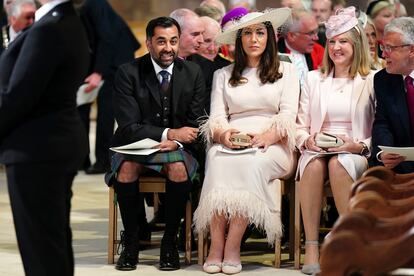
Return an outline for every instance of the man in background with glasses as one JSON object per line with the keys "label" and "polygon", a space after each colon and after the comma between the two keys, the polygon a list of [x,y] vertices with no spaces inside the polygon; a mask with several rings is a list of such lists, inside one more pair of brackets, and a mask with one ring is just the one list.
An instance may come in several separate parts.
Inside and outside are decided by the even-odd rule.
{"label": "man in background with glasses", "polygon": [[393,20],[385,26],[383,41],[381,47],[383,57],[386,61],[386,68],[376,74],[374,80],[374,87],[377,101],[375,118],[372,136],[373,153],[371,157],[371,161],[373,165],[382,165],[393,170],[398,173],[407,173],[414,172],[414,162],[406,161],[404,156],[396,154],[383,152],[378,146],[404,147],[414,147],[414,86],[413,82],[414,74],[414,18],[406,17],[401,17]]}
{"label": "man in background with glasses", "polygon": [[281,31],[282,36],[278,42],[278,48],[279,52],[288,54],[292,62],[297,68],[301,86],[302,86],[308,72],[318,68],[322,61],[324,52],[324,48],[316,42],[318,39],[318,25],[315,16],[305,10],[294,10],[292,14],[292,22],[283,27]]}

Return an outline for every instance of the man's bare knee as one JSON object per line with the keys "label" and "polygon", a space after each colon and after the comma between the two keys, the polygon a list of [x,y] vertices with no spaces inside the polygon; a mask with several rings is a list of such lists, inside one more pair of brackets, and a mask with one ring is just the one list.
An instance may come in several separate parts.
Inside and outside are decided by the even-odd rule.
{"label": "man's bare knee", "polygon": [[121,183],[130,183],[135,181],[138,180],[140,172],[142,171],[142,165],[131,161],[124,161],[120,167],[118,171],[117,177],[117,181]]}
{"label": "man's bare knee", "polygon": [[187,180],[187,174],[186,169],[184,163],[180,162],[173,162],[175,163],[170,163],[166,164],[166,168],[168,179],[175,182],[182,182]]}

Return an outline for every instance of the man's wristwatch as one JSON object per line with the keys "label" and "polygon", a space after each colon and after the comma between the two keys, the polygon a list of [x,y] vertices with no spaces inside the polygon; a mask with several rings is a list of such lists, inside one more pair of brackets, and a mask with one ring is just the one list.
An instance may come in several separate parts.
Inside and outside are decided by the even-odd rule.
{"label": "man's wristwatch", "polygon": [[369,148],[368,147],[365,143],[361,142],[358,143],[361,144],[362,148],[360,152],[360,155],[367,157],[369,156],[370,152]]}

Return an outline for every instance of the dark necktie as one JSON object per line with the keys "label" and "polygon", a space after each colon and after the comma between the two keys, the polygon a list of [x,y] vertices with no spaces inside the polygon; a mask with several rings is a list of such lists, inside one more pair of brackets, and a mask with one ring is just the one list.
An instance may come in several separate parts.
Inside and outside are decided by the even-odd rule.
{"label": "dark necktie", "polygon": [[408,75],[405,79],[405,83],[407,92],[407,102],[409,113],[412,138],[413,141],[411,142],[414,142],[414,89],[413,78],[409,76]]}
{"label": "dark necktie", "polygon": [[166,92],[168,91],[169,85],[169,75],[170,75],[168,71],[164,70],[163,70],[158,73],[161,75],[162,79],[160,86],[161,87],[161,91]]}

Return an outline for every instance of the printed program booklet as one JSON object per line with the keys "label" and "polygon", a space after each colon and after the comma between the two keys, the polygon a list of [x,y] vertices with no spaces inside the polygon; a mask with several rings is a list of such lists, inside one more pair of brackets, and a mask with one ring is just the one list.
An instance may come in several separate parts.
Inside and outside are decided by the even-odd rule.
{"label": "printed program booklet", "polygon": [[156,141],[149,138],[145,138],[145,139],[125,145],[117,147],[113,147],[109,149],[113,151],[124,154],[135,155],[149,155],[160,150],[159,148],[154,148],[154,147],[159,145],[160,143]]}

